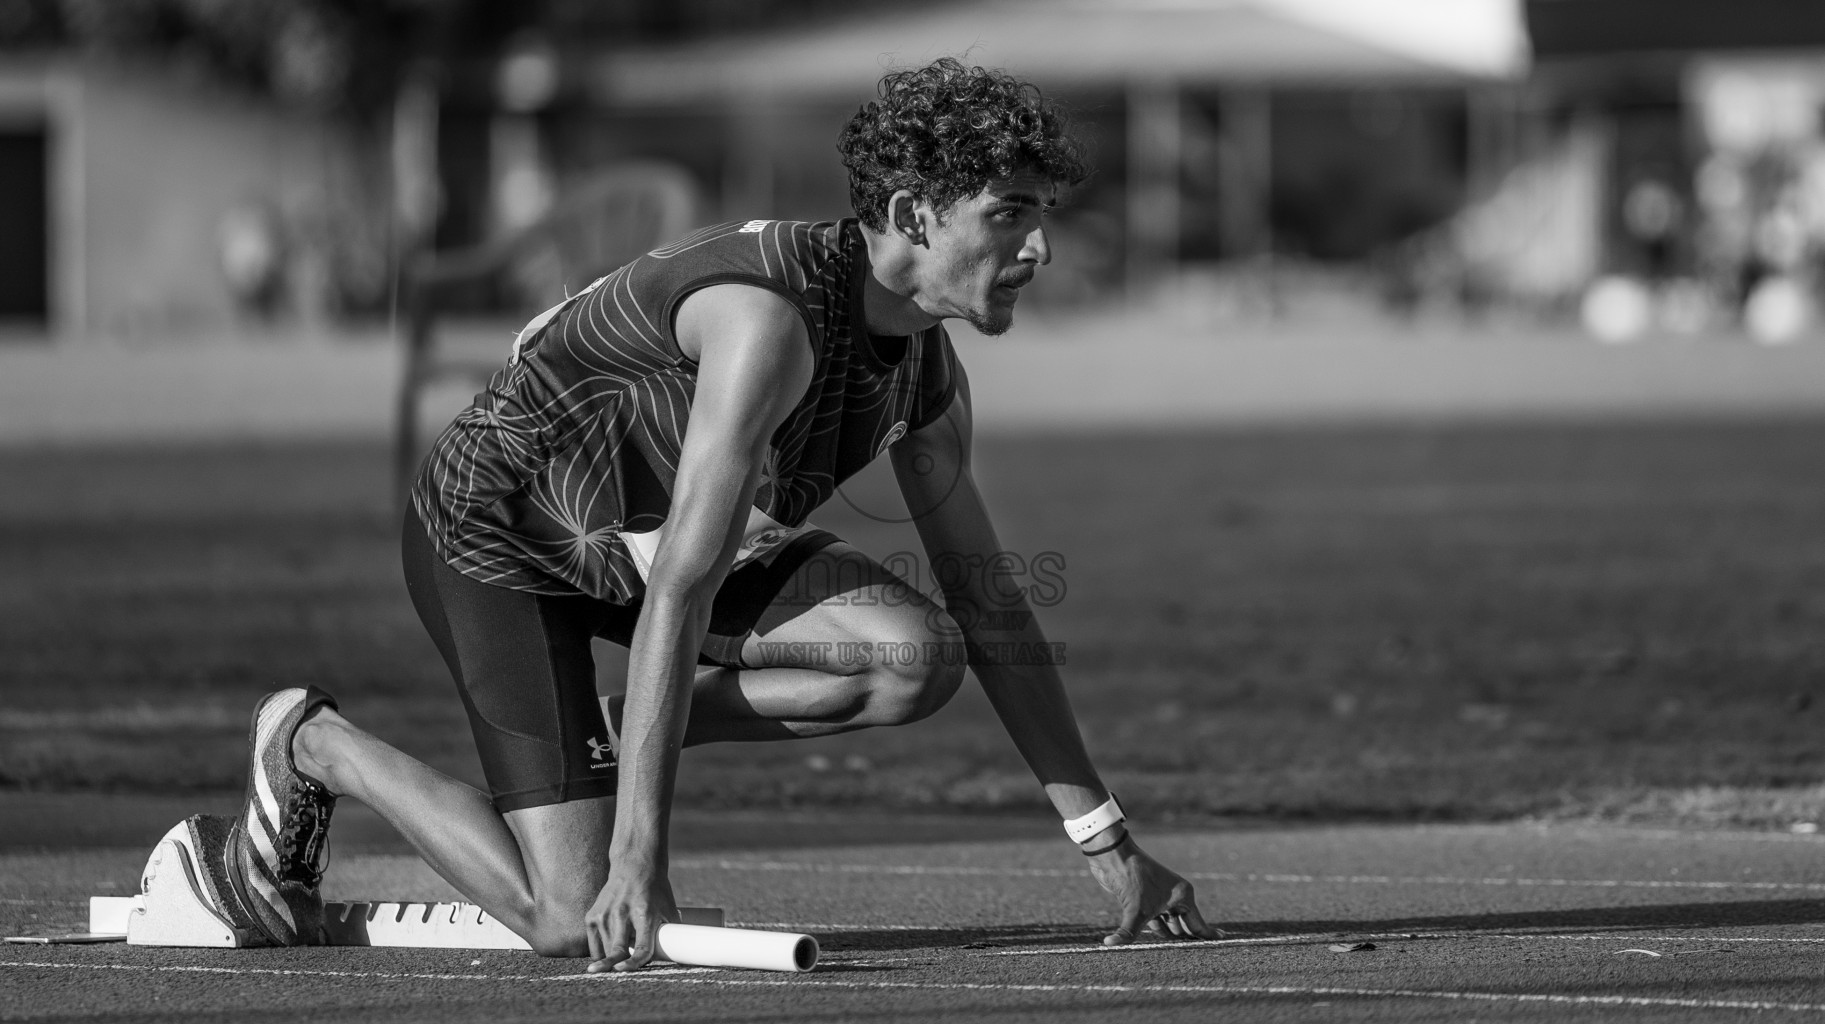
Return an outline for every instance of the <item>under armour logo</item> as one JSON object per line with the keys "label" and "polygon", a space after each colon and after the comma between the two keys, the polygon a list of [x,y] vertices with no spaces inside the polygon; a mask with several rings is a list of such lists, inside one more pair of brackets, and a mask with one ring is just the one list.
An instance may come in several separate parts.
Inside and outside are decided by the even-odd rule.
{"label": "under armour logo", "polygon": [[751,220],[738,229],[738,233],[757,233],[761,231],[771,222],[768,220]]}
{"label": "under armour logo", "polygon": [[[612,763],[614,759],[614,752],[612,747],[609,743],[601,742],[592,737],[587,741],[592,755],[596,762],[607,762]],[[598,764],[594,766],[602,766]]]}

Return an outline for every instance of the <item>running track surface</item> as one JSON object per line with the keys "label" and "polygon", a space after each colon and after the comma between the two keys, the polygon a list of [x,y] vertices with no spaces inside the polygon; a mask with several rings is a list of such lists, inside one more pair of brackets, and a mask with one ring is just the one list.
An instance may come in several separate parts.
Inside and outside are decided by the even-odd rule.
{"label": "running track surface", "polygon": [[[736,843],[702,843],[676,851],[673,880],[681,903],[727,907],[732,924],[809,931],[821,938],[825,959],[811,975],[659,967],[629,975],[583,976],[584,961],[541,959],[529,953],[367,949],[163,950],[109,946],[0,946],[0,1020],[543,1022],[737,1020],[1267,1020],[1308,1021],[1825,1020],[1825,837],[1519,826],[1139,830],[1145,847],[1195,881],[1207,916],[1230,933],[1217,943],[1146,941],[1113,950],[1096,945],[1113,912],[1065,839],[1038,835],[969,842],[745,848]],[[88,895],[131,892],[146,850],[68,848],[0,853],[0,924],[7,935],[81,929]],[[452,899],[452,893],[408,855],[341,853],[325,883],[329,898]],[[919,834],[945,833],[926,820]]]}

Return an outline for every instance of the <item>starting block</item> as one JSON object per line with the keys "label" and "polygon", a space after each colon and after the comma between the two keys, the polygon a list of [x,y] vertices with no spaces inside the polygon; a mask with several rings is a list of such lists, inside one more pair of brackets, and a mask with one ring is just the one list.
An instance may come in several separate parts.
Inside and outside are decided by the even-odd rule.
{"label": "starting block", "polygon": [[[216,909],[233,899],[225,877],[226,847],[231,818],[197,814],[173,827],[155,847],[142,874],[139,895],[89,899],[89,933],[97,940],[107,936],[125,939],[129,945],[206,948],[242,948],[265,944],[259,936],[237,927]],[[345,901],[325,904],[325,931],[328,945],[493,950],[531,950],[527,941],[471,903],[452,902]],[[657,958],[683,964],[807,972],[815,966],[820,951],[813,936],[726,928],[721,908],[679,907],[680,923],[660,925]]]}
{"label": "starting block", "polygon": [[95,898],[91,900],[90,933],[123,932],[129,944],[229,948],[265,945],[257,933],[237,926],[216,908],[226,906],[234,899],[225,876],[226,852],[232,820],[216,815],[195,815],[177,824],[157,843],[142,872],[139,896],[126,898],[133,902],[130,908],[114,905],[113,914],[126,909],[124,927],[97,927]]}

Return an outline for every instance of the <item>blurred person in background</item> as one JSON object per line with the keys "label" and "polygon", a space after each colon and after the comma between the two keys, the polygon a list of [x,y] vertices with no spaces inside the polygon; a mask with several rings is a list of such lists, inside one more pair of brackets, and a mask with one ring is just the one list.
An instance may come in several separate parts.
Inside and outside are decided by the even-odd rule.
{"label": "blurred person in background", "polygon": [[219,220],[217,237],[222,272],[239,309],[262,321],[270,322],[278,313],[283,297],[286,253],[283,223],[276,210],[266,203],[246,202],[233,207]]}
{"label": "blurred person in background", "polygon": [[[1088,174],[1062,115],[1025,82],[948,59],[888,76],[841,133],[856,219],[815,223],[758,220],[710,227],[633,261],[536,318],[518,335],[510,361],[435,443],[414,489],[402,543],[408,591],[459,686],[490,788],[487,794],[439,773],[353,725],[315,688],[272,693],[256,709],[249,802],[223,854],[243,919],[277,945],[318,938],[325,842],[333,801],[348,795],[380,812],[458,890],[547,955],[592,957],[591,970],[640,968],[654,956],[657,926],[678,916],[668,876],[668,827],[680,748],[698,743],[794,739],[917,721],[937,711],[959,687],[966,661],[1121,916],[1107,943],[1129,942],[1140,932],[1211,938],[1188,882],[1140,850],[1086,752],[1056,665],[1024,595],[996,570],[1002,551],[972,476],[969,384],[941,321],[961,318],[991,336],[1009,328],[1020,291],[1051,258],[1044,218],[1060,191]],[[941,605],[808,518],[850,476],[886,452],[931,561],[944,591]],[[592,637],[629,648],[624,698],[598,703]]]}
{"label": "blurred person in background", "polygon": [[1684,200],[1657,169],[1635,181],[1623,195],[1621,217],[1624,233],[1639,251],[1646,279],[1655,287],[1663,284],[1675,273],[1678,244],[1685,217]]}

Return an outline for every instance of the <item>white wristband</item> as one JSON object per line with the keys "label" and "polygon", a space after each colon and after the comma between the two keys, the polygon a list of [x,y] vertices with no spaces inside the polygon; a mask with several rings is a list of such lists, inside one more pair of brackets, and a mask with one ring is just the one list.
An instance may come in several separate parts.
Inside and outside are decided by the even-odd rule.
{"label": "white wristband", "polygon": [[1081,844],[1114,825],[1125,820],[1125,815],[1115,796],[1111,794],[1108,800],[1087,814],[1080,817],[1066,820],[1063,824],[1067,833],[1073,841]]}

